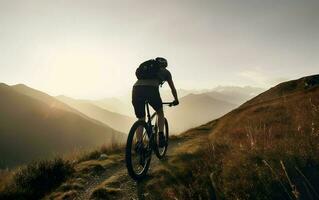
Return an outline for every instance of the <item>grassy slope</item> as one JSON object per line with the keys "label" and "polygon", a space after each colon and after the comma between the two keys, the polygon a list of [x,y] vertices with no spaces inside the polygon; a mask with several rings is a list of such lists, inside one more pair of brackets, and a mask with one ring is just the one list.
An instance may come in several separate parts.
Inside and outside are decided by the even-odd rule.
{"label": "grassy slope", "polygon": [[151,193],[154,199],[164,198],[169,199],[205,199],[209,198],[228,199],[311,199],[318,198],[319,184],[319,135],[319,85],[306,89],[305,84],[311,79],[318,79],[318,77],[308,77],[299,80],[283,83],[260,95],[216,121],[211,122],[201,127],[188,131],[181,136],[181,138],[193,137],[195,139],[181,145],[175,156],[157,170],[154,181],[146,181],[145,186]]}
{"label": "grassy slope", "polygon": [[[198,150],[201,144],[207,139],[210,128],[208,124],[189,131],[182,136],[171,138],[170,143],[169,159],[162,162],[159,162],[155,156],[152,160],[151,170],[149,172],[149,176],[145,181],[135,184],[127,174],[124,161],[123,148],[119,146],[116,151],[110,151],[106,160],[98,160],[98,156],[105,151],[100,150],[90,153],[85,159],[81,159],[74,165],[75,173],[59,187],[45,197],[45,199],[57,198],[55,199],[75,198],[85,190],[90,190],[90,193],[82,195],[80,197],[88,200],[90,196],[93,199],[128,199],[128,197],[135,198],[138,196],[143,199],[143,195],[147,194],[150,199],[162,199],[161,194],[162,190],[158,187],[150,189],[150,187],[158,183],[157,175],[164,175],[162,169],[170,165],[167,161],[174,162],[181,156],[184,155],[185,149],[192,149],[193,154]],[[95,188],[89,189],[93,184]],[[187,159],[188,154],[185,154],[185,158]],[[181,183],[183,179],[177,180]],[[94,184],[98,180],[101,182]],[[173,179],[179,177],[174,177],[169,180]],[[200,133],[200,137],[198,137],[198,133]]]}
{"label": "grassy slope", "polygon": [[[91,186],[94,177],[104,178],[105,176],[109,176],[123,163],[123,156],[122,152],[123,146],[114,143],[111,145],[104,145],[93,151],[83,151],[71,160],[58,158],[46,160],[40,160],[18,168],[14,170],[6,171],[0,171],[0,199],[43,199],[73,199],[77,193]],[[101,154],[107,154],[103,160],[98,159]]]}
{"label": "grassy slope", "polygon": [[96,124],[74,113],[52,107],[40,101],[20,93],[5,84],[1,84],[0,87],[0,139],[0,154],[1,160],[0,167],[11,166],[31,161],[31,160],[50,156],[54,153],[62,153],[81,147],[90,147],[102,144],[113,139],[111,138],[124,140],[125,136],[108,127]]}
{"label": "grassy slope", "polygon": [[[318,149],[319,140],[318,136],[319,130],[319,87],[305,88],[304,84],[309,78],[281,84],[246,103],[223,117],[196,128],[187,131],[181,135],[170,138],[179,145],[172,150],[168,159],[155,166],[147,179],[137,185],[136,191],[143,191],[143,199],[276,199],[318,199],[319,175],[318,170],[319,166]],[[77,185],[83,179],[77,179],[73,184],[71,178],[53,194],[62,197],[75,195],[78,191],[84,189]],[[88,161],[81,162],[76,165],[82,174],[94,173],[101,167],[93,167],[109,161],[97,161],[93,159]],[[107,188],[96,191],[113,199],[117,199],[116,194],[120,192],[115,185],[115,190]],[[123,157],[117,154],[111,164],[122,162]],[[90,170],[86,172],[80,170],[92,166]],[[103,184],[99,187],[105,187],[113,183]],[[106,165],[102,168],[108,170],[111,166]],[[66,183],[68,189],[62,189]],[[104,194],[105,190],[109,194]]]}
{"label": "grassy slope", "polygon": [[[137,185],[136,191],[142,191],[143,199],[291,199],[318,199],[319,183],[319,157],[318,141],[319,125],[319,87],[305,88],[304,84],[308,80],[302,79],[281,84],[251,100],[223,117],[196,128],[191,129],[180,135],[171,139],[179,145],[170,152],[170,156],[159,164],[155,165],[149,177]],[[118,199],[120,191],[109,191],[108,185],[113,183],[103,183],[96,189],[97,195],[107,196],[111,199]]]}

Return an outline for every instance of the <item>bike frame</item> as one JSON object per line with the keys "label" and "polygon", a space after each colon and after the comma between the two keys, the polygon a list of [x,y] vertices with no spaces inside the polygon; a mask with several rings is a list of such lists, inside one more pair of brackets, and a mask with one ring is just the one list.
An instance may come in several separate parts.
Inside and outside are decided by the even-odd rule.
{"label": "bike frame", "polygon": [[[159,159],[164,157],[167,150],[167,142],[163,152],[165,153],[160,153],[158,148],[156,144],[156,140],[157,128],[153,129],[152,121],[157,113],[150,114],[149,102],[146,100],[145,104],[147,112],[147,121],[136,121],[130,130],[126,146],[126,151],[125,158],[128,171],[129,175],[135,180],[139,180],[143,178],[146,174],[149,168],[150,162],[151,157],[153,152],[154,151]],[[147,145],[143,147],[143,151],[137,151],[136,146],[134,147],[135,151],[140,163],[138,164],[144,163],[142,171],[136,173],[134,167],[132,163],[132,149],[134,141],[134,135],[137,133],[135,132],[140,126],[145,127],[145,131],[143,131],[142,142]],[[169,103],[162,103],[173,107],[173,102]],[[168,126],[166,119],[165,121],[166,126]],[[144,141],[148,136],[148,141]],[[168,127],[164,130],[168,131]],[[156,122],[154,126],[156,128]],[[168,132],[165,133],[168,135]],[[168,142],[168,137],[167,140]]]}
{"label": "bike frame", "polygon": [[151,125],[151,120],[156,116],[156,112],[153,113],[151,117],[150,113],[149,104],[146,100],[146,104],[147,116],[147,123],[150,128],[152,124]]}
{"label": "bike frame", "polygon": [[[152,135],[149,135],[149,138],[152,138],[154,133],[153,134],[152,128],[152,124],[151,122],[152,120],[156,115],[158,113],[154,112],[151,116],[150,113],[149,104],[147,100],[145,103],[146,104],[147,116],[147,123],[149,131],[148,129],[147,133],[149,133]],[[173,103],[171,102],[164,102],[161,104],[166,105],[173,106]]]}

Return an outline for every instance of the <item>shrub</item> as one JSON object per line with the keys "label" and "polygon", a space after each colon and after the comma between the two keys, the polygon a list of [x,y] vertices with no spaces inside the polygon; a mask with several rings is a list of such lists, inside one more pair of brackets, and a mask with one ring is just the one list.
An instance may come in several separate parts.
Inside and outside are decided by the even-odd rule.
{"label": "shrub", "polygon": [[56,159],[48,161],[42,161],[34,162],[18,170],[14,175],[12,183],[6,189],[3,194],[0,194],[0,199],[38,199],[48,192],[60,185],[66,178],[72,174],[74,170],[72,165],[68,162],[60,158],[56,158]]}

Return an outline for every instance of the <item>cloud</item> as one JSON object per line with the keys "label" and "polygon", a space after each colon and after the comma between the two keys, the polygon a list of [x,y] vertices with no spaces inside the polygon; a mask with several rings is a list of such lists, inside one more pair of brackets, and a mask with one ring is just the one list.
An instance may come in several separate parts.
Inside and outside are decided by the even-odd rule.
{"label": "cloud", "polygon": [[279,77],[275,74],[272,74],[268,71],[264,70],[261,68],[255,68],[251,69],[247,69],[239,72],[237,75],[238,76],[245,79],[245,82],[249,82],[252,83],[248,85],[252,85],[254,84],[259,87],[269,87],[274,86],[282,82],[284,82],[290,80],[290,78],[286,77]]}
{"label": "cloud", "polygon": [[258,68],[254,69],[250,69],[239,72],[238,75],[239,76],[242,78],[248,79],[248,81],[250,81],[254,83],[254,84],[258,84],[259,86],[263,86],[267,85],[268,80],[269,80],[265,72]]}

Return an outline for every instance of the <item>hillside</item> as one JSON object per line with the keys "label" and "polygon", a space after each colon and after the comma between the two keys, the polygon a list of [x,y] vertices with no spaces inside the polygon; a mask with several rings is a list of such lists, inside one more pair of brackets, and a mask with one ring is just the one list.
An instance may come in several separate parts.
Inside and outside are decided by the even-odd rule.
{"label": "hillside", "polygon": [[190,128],[198,126],[209,121],[220,117],[233,109],[237,107],[237,105],[229,103],[228,102],[215,99],[205,94],[190,94],[180,99],[180,105],[176,107],[168,108],[165,110],[165,114],[168,119],[171,123],[170,127],[172,133],[178,133],[186,130]]}
{"label": "hillside", "polygon": [[23,84],[15,84],[17,85],[12,85],[11,88],[12,88],[18,92],[20,93],[36,99],[43,102],[44,103],[48,104],[49,106],[54,108],[61,109],[71,112],[80,113],[73,109],[69,106],[57,100],[53,97],[45,93],[35,89],[29,87]]}
{"label": "hillside", "polygon": [[[172,120],[170,127],[171,130],[174,134],[182,132],[211,120],[219,117],[225,114],[239,105],[254,97],[265,89],[252,87],[242,87],[220,86],[212,89],[200,90],[189,90],[179,89],[178,94],[181,104],[177,107],[165,109],[165,113],[168,119]],[[120,98],[109,98],[98,100],[81,100],[82,103],[86,103],[93,104],[103,109],[135,118],[133,107],[131,104],[131,98],[129,94]],[[170,90],[160,88],[161,97],[164,102],[172,101],[173,97]]]}
{"label": "hillside", "polygon": [[111,112],[93,104],[85,100],[78,100],[63,96],[58,96],[57,98],[61,101],[67,104],[73,108],[92,118],[104,123],[105,124],[115,129],[116,130],[126,133],[128,133],[135,119],[130,117],[126,116],[113,112]]}
{"label": "hillside", "polygon": [[[198,127],[191,129],[174,139],[179,145],[170,150],[170,155],[167,160],[154,167],[150,178],[139,184],[135,190],[140,191],[148,191],[140,195],[149,199],[252,199],[319,199],[319,156],[319,75],[315,75],[282,83],[259,95],[220,118]],[[107,191],[108,183],[104,187]]]}
{"label": "hillside", "polygon": [[178,136],[170,137],[167,159],[160,161],[156,158],[152,160],[149,176],[143,181],[136,183],[128,177],[124,163],[123,149],[107,153],[108,157],[104,160],[98,159],[100,154],[106,151],[101,149],[94,152],[85,160],[80,160],[74,166],[75,172],[62,184],[54,190],[46,195],[45,199],[57,198],[62,199],[164,199],[172,200],[177,199],[298,199],[319,199],[318,193],[319,189],[319,137],[319,76],[316,75],[280,84],[263,93],[218,119],[187,131]]}
{"label": "hillside", "polygon": [[105,99],[95,100],[83,100],[84,102],[92,104],[102,108],[102,109],[106,110],[126,116],[135,117],[134,115],[134,111],[130,101],[130,98],[126,99],[126,102],[123,101],[117,98],[103,98]]}
{"label": "hillside", "polygon": [[[279,126],[289,133],[294,133],[304,127],[311,127],[315,119],[313,118],[319,101],[318,94],[319,75],[312,76],[306,77],[300,79],[282,83],[276,86],[248,101],[222,118],[223,120],[215,130],[213,135],[217,137],[221,131],[223,134],[228,130],[237,130],[235,134],[242,135],[239,130],[244,131],[243,129],[251,124],[259,123],[259,125],[264,125],[269,128]],[[315,83],[314,85],[310,86],[309,87],[308,82]],[[223,124],[227,124],[227,128],[223,125]],[[230,123],[233,126],[229,126]]]}
{"label": "hillside", "polygon": [[68,105],[47,94],[43,92],[27,86],[23,84],[19,84],[15,85],[12,85],[11,88],[12,88],[18,92],[33,98],[42,102],[46,104],[50,107],[57,109],[61,109],[70,112],[72,112],[81,116],[95,123],[102,125],[103,124],[98,121],[94,120],[91,118],[82,113]]}
{"label": "hillside", "polygon": [[[315,75],[282,83],[259,95],[224,116],[205,125],[190,130],[180,136],[181,140],[188,138],[189,142],[183,143],[177,150],[176,156],[162,167],[158,169],[155,176],[159,182],[146,181],[146,187],[154,196],[159,195],[168,199],[295,199],[319,199],[318,193],[319,189],[319,136],[319,75]],[[163,193],[159,194],[160,187]]]}
{"label": "hillside", "polygon": [[[164,109],[168,119],[172,120],[170,127],[172,133],[176,134],[197,126],[213,119],[215,119],[225,114],[239,105],[254,97],[262,91],[265,90],[261,88],[251,87],[218,86],[217,88],[202,90],[189,90],[179,89],[178,92],[181,104],[177,107]],[[135,118],[133,106],[131,104],[131,99],[130,95],[117,98],[108,98],[97,100],[76,100],[61,96],[56,98],[63,102],[91,117],[107,124],[114,128],[123,132],[127,131],[130,127]],[[160,89],[161,96],[163,101],[166,102],[172,101],[173,97],[170,90],[165,89]],[[110,122],[113,115],[114,123]],[[121,124],[122,120],[124,123],[124,128]],[[131,120],[126,120],[128,116]]]}
{"label": "hillside", "polygon": [[0,154],[1,160],[0,167],[11,166],[28,162],[39,158],[50,157],[54,154],[64,153],[81,147],[92,147],[106,143],[111,142],[112,139],[122,141],[126,136],[104,125],[95,123],[86,119],[79,115],[47,104],[41,101],[18,92],[16,89],[4,84],[0,84]]}

